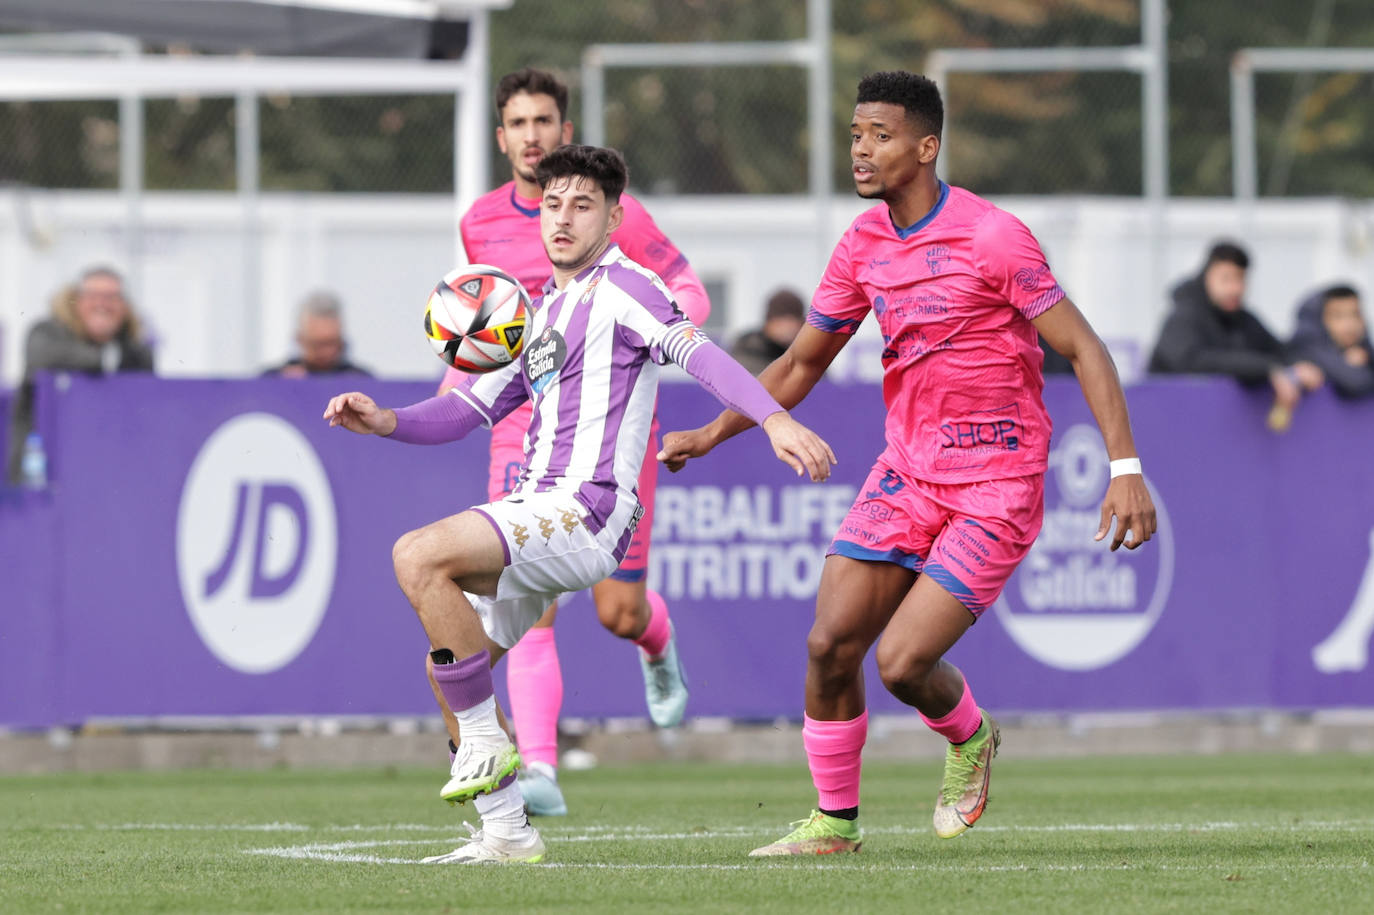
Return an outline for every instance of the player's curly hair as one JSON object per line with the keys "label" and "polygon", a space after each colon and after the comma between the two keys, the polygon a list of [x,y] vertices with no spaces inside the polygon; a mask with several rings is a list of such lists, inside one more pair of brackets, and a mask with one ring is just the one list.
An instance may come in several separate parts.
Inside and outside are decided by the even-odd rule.
{"label": "player's curly hair", "polygon": [[944,110],[939,90],[935,83],[924,76],[904,71],[882,71],[866,75],[858,85],[857,103],[876,102],[900,105],[905,109],[908,118],[927,135],[941,136]]}
{"label": "player's curly hair", "polygon": [[507,74],[499,80],[495,93],[495,105],[498,121],[501,120],[504,107],[512,97],[522,92],[532,95],[547,95],[553,98],[559,111],[560,120],[566,120],[569,101],[569,91],[565,83],[551,72],[531,67],[526,67]]}
{"label": "player's curly hair", "polygon": [[542,190],[554,179],[576,177],[591,179],[601,188],[608,202],[616,203],[628,184],[628,168],[620,152],[611,148],[566,143],[541,159],[535,169],[536,180]]}

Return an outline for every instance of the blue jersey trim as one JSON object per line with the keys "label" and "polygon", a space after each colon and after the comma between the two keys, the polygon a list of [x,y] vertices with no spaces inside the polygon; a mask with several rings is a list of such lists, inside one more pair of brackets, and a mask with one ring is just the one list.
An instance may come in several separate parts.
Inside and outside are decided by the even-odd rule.
{"label": "blue jersey trim", "polygon": [[538,207],[532,209],[524,207],[517,201],[515,184],[512,184],[510,195],[510,202],[513,208],[522,214],[528,217],[535,217],[539,215],[539,211]]}
{"label": "blue jersey trim", "polygon": [[855,333],[862,322],[852,319],[835,317],[823,314],[813,308],[807,314],[806,323],[824,332],[831,333],[843,333],[850,334]]}
{"label": "blue jersey trim", "polygon": [[629,570],[618,568],[611,573],[610,578],[619,581],[631,583],[636,583],[645,579],[647,569],[642,568],[637,570]]}
{"label": "blue jersey trim", "polygon": [[984,605],[976,599],[971,589],[944,566],[938,563],[932,562],[925,566],[924,573],[940,585],[954,597],[971,613],[977,616],[985,609]]}
{"label": "blue jersey trim", "polygon": [[904,228],[894,225],[894,230],[900,239],[905,240],[930,223],[941,211],[949,196],[949,187],[944,181],[938,181],[940,192],[936,203],[927,214],[911,226]]}
{"label": "blue jersey trim", "polygon": [[865,561],[894,563],[917,572],[921,571],[924,561],[921,557],[895,548],[884,551],[874,550],[845,540],[835,539],[826,555],[839,555],[858,560]]}

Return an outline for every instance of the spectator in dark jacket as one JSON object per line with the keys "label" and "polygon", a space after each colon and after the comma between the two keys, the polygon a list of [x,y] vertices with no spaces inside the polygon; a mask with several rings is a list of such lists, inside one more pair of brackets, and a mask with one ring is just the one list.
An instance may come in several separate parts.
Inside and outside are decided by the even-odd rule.
{"label": "spectator in dark jacket", "polygon": [[121,275],[111,268],[101,266],[87,269],[75,284],[66,286],[54,296],[51,317],[40,321],[31,328],[26,339],[23,381],[13,405],[9,441],[9,478],[17,481],[20,457],[26,437],[33,427],[34,376],[41,371],[70,371],[98,375],[120,372],[152,372],[154,354],[143,336],[138,319],[126,298]]}
{"label": "spectator in dark jacket", "polygon": [[1289,344],[1291,358],[1307,360],[1319,366],[1334,390],[1343,397],[1362,397],[1374,394],[1374,354],[1357,291],[1349,285],[1335,285],[1311,294],[1302,301],[1298,310],[1297,329]]}
{"label": "spectator in dark jacket", "polygon": [[1325,378],[1321,369],[1309,360],[1288,361],[1282,344],[1243,303],[1249,258],[1242,248],[1231,242],[1219,242],[1213,246],[1199,275],[1179,283],[1172,292],[1173,307],[1161,331],[1149,363],[1150,373],[1204,374],[1226,375],[1248,385],[1270,384],[1275,391],[1275,406],[1269,417],[1271,429],[1285,430],[1303,393],[1320,387]]}
{"label": "spectator in dark jacket", "polygon": [[765,309],[764,323],[760,328],[743,334],[736,340],[731,349],[731,355],[755,376],[785,352],[802,327],[805,319],[805,306],[800,296],[790,289],[779,289],[770,296]]}
{"label": "spectator in dark jacket", "polygon": [[299,309],[296,339],[300,354],[284,363],[266,370],[263,374],[294,378],[348,374],[371,375],[368,370],[351,362],[347,357],[347,342],[344,336],[342,304],[336,296],[327,291],[316,291],[306,297]]}

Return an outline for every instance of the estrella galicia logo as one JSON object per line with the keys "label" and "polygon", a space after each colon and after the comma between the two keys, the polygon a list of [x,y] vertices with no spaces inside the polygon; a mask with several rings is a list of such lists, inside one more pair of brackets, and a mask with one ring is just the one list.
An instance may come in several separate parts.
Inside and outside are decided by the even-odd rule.
{"label": "estrella galicia logo", "polygon": [[932,245],[925,250],[925,257],[928,268],[931,275],[937,275],[941,273],[951,259],[950,249],[944,245]]}
{"label": "estrella galicia logo", "polygon": [[524,368],[529,382],[534,391],[542,393],[557,375],[566,360],[567,352],[566,344],[561,334],[552,327],[546,327],[535,341],[526,344],[524,352]]}
{"label": "estrella galicia logo", "polygon": [[1097,428],[1089,423],[1069,426],[1049,457],[1050,469],[1045,478],[1045,514],[1040,536],[994,605],[995,615],[1021,649],[1040,662],[1060,670],[1083,671],[1105,667],[1128,655],[1151,631],[1162,612],[1172,585],[1175,545],[1168,513],[1159,492],[1146,481],[1157,512],[1157,531],[1149,543],[1134,551],[1110,552],[1108,540],[1093,541],[1100,522],[1100,504],[1109,480],[1109,463]]}
{"label": "estrella galicia logo", "polygon": [[332,493],[326,473],[311,445],[295,427],[271,413],[247,413],[225,422],[206,439],[190,468],[182,490],[176,531],[178,576],[188,614],[203,643],[224,664],[243,673],[269,673],[288,665],[310,642],[321,623],[333,590],[337,558],[337,525]]}

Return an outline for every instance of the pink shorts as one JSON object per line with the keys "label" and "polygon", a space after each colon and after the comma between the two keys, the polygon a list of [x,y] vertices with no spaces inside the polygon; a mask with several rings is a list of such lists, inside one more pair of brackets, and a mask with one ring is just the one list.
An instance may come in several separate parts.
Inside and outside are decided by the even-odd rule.
{"label": "pink shorts", "polygon": [[[653,510],[659,464],[657,460],[659,424],[656,416],[651,428],[645,457],[637,483],[637,495],[644,509],[624,558],[609,578],[629,582],[638,582],[644,580],[647,570],[653,523]],[[494,503],[511,492],[519,481],[523,466],[523,426],[519,430],[519,436],[504,427],[505,420],[494,429],[490,456],[488,498]]]}
{"label": "pink shorts", "polygon": [[868,561],[893,562],[930,577],[960,601],[975,617],[994,602],[1038,535],[1044,512],[1043,475],[954,484],[939,484],[903,477],[882,463],[873,468],[826,554]]}

